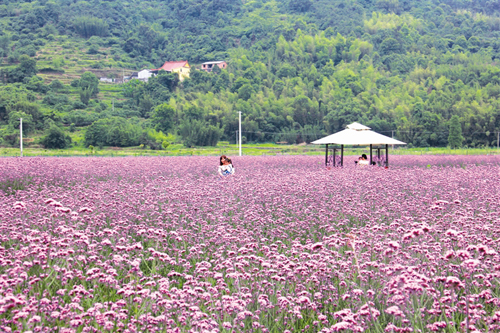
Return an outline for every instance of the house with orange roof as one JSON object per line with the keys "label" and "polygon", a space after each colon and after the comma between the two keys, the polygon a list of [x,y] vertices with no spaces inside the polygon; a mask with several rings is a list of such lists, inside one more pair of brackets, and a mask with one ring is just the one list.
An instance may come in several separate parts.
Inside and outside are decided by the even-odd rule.
{"label": "house with orange roof", "polygon": [[179,74],[179,80],[182,81],[186,78],[188,78],[190,74],[190,66],[188,62],[189,61],[166,61],[160,68],[151,70],[154,74],[157,74],[160,70],[164,70],[168,72],[175,73]]}

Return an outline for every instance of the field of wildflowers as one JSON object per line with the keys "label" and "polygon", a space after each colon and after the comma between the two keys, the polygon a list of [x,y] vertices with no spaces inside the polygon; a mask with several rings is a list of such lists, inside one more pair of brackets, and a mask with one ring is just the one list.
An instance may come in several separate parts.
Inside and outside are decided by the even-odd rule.
{"label": "field of wildflowers", "polygon": [[500,156],[392,156],[390,169],[374,167],[355,168],[352,156],[343,169],[324,169],[322,156],[284,156],[280,157],[233,157],[236,175],[222,179],[216,175],[218,157],[39,158],[0,158],[0,332],[471,332],[500,332]]}

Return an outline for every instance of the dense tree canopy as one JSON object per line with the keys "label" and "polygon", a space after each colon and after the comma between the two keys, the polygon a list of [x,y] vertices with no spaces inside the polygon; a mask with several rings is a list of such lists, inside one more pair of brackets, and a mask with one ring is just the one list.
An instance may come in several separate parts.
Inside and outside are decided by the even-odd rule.
{"label": "dense tree canopy", "polygon": [[[269,141],[308,142],[323,135],[343,129],[349,122],[358,121],[384,134],[390,134],[414,146],[447,146],[453,119],[458,119],[462,129],[463,145],[471,147],[496,145],[496,132],[500,132],[500,69],[498,63],[500,27],[500,8],[495,1],[405,0],[263,0],[249,1],[215,0],[130,1],[96,1],[69,2],[60,0],[36,2],[5,0],[0,7],[0,17],[4,20],[0,37],[0,49],[5,65],[1,70],[0,103],[0,134],[7,143],[16,119],[21,114],[32,120],[31,133],[44,130],[46,120],[50,119],[60,125],[89,126],[84,143],[95,145],[137,145],[145,130],[155,129],[175,134],[188,146],[214,144],[221,139],[235,141],[238,111],[242,111],[244,136],[247,141]],[[98,77],[89,71],[80,73],[71,85],[46,82],[37,73],[42,70],[65,72],[64,59],[53,58],[50,69],[37,66],[37,55],[56,35],[84,43],[89,53],[112,59],[121,66],[132,68],[158,68],[165,60],[188,60],[193,67],[189,79],[180,82],[176,74],[163,73],[145,83],[136,80],[120,85],[119,92],[111,96],[100,91]],[[201,62],[224,59],[229,67],[207,73],[196,69]],[[96,62],[84,67],[98,72],[103,66]]]}

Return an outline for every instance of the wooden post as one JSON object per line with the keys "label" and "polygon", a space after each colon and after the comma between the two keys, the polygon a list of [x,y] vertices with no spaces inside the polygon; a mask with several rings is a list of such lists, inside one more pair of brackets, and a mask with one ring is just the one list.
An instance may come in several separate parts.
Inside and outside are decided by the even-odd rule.
{"label": "wooden post", "polygon": [[326,144],[325,159],[325,168],[328,164],[328,144]]}
{"label": "wooden post", "polygon": [[377,154],[378,160],[377,162],[380,167],[380,162],[381,150],[379,146],[377,149]]}
{"label": "wooden post", "polygon": [[341,145],[341,167],[343,167],[343,161],[344,149],[344,145]]}
{"label": "wooden post", "polygon": [[389,156],[388,151],[388,146],[390,145],[386,144],[386,166],[387,167],[389,166],[389,162],[388,157]]}
{"label": "wooden post", "polygon": [[338,149],[334,148],[333,151],[333,165],[335,168],[336,164],[336,150]]}
{"label": "wooden post", "polygon": [[371,143],[370,145],[370,167],[372,164],[372,149],[373,145]]}

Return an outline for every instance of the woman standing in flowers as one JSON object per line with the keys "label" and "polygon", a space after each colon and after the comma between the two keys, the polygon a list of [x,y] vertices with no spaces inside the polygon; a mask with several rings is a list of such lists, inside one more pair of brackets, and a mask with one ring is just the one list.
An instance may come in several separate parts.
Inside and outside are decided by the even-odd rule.
{"label": "woman standing in flowers", "polygon": [[218,170],[219,175],[221,176],[225,176],[234,174],[235,170],[232,164],[232,163],[231,159],[224,155],[223,154],[220,158],[220,164]]}

